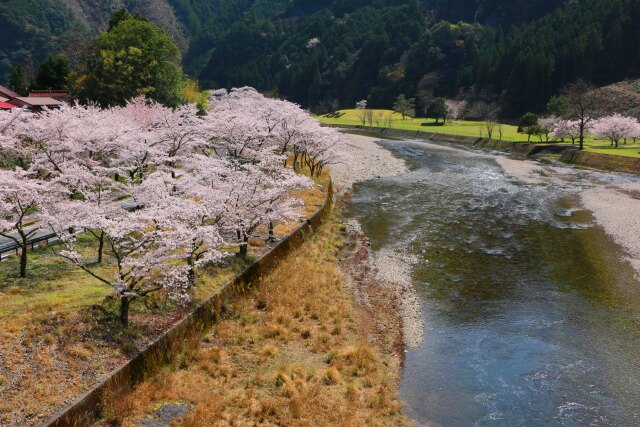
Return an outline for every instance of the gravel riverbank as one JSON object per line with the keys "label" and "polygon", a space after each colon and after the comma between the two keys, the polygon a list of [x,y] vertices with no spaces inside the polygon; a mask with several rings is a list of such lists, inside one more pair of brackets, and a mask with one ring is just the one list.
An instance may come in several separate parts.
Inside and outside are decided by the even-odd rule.
{"label": "gravel riverbank", "polygon": [[408,172],[408,168],[403,160],[393,156],[391,152],[378,145],[375,141],[380,140],[375,138],[353,134],[345,134],[345,143],[341,148],[342,153],[351,158],[344,163],[338,164],[331,167],[331,175],[336,191],[340,194],[350,191],[354,183],[385,177],[398,176]]}
{"label": "gravel riverbank", "polygon": [[[626,252],[626,259],[634,269],[638,278],[640,278],[640,224],[635,216],[640,210],[640,180],[627,177],[623,174],[615,174],[613,179],[605,172],[596,171],[589,173],[582,169],[578,169],[545,165],[535,161],[514,159],[506,157],[497,157],[496,161],[506,173],[526,184],[540,184],[563,185],[576,179],[576,175],[583,175],[580,194],[580,200],[583,207],[592,213],[596,223]],[[584,174],[589,174],[588,179],[584,179]],[[631,179],[627,183],[626,178]]]}
{"label": "gravel riverbank", "polygon": [[594,188],[583,191],[581,197],[583,206],[592,212],[596,221],[613,240],[624,249],[627,255],[627,259],[636,272],[636,277],[640,278],[640,223],[636,216],[640,210],[640,199],[629,193],[618,188]]}
{"label": "gravel riverbank", "polygon": [[[356,240],[364,243],[355,262],[347,262],[345,272],[356,291],[357,298],[364,304],[370,304],[369,299],[379,294],[371,295],[367,289],[369,283],[377,288],[381,286],[392,291],[402,322],[402,333],[405,346],[418,349],[424,338],[424,329],[419,298],[411,282],[412,260],[404,254],[396,251],[392,248],[385,248],[377,252],[371,252],[365,234],[356,220],[348,220],[348,233],[358,237]],[[377,139],[361,135],[345,134],[346,143],[343,147],[343,153],[352,157],[352,160],[332,167],[331,173],[337,193],[343,196],[350,192],[355,183],[385,177],[398,176],[408,172],[408,168],[404,161],[393,156],[391,152],[376,144]]]}

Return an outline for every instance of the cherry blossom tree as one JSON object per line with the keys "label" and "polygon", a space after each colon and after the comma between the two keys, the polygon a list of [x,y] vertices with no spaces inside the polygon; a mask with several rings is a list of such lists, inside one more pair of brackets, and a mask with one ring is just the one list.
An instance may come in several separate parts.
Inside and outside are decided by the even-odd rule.
{"label": "cherry blossom tree", "polygon": [[302,140],[300,148],[303,160],[309,169],[311,176],[319,177],[322,172],[323,168],[331,164],[344,160],[339,152],[338,148],[342,141],[342,135],[333,128],[327,128],[318,126],[314,126],[309,129]]}
{"label": "cherry blossom tree", "polygon": [[175,108],[170,108],[141,97],[131,101],[125,106],[114,110],[114,114],[121,117],[125,122],[129,121],[130,127],[129,132],[133,131],[138,134],[131,139],[143,142],[148,150],[148,154],[157,156],[154,160],[155,164],[164,161],[175,162],[188,155],[198,148],[206,144],[206,134],[203,124],[203,119],[199,117],[197,106],[189,104]]}
{"label": "cherry blossom tree", "polygon": [[637,119],[620,115],[618,113],[598,119],[594,122],[592,128],[592,132],[599,137],[608,139],[611,143],[611,146],[619,147],[619,143],[622,139],[633,138],[636,134],[638,123]]}
{"label": "cherry blossom tree", "polygon": [[558,118],[554,116],[540,118],[538,122],[540,130],[540,137],[544,136],[547,143],[554,129],[555,125],[559,120]]}
{"label": "cherry blossom tree", "polygon": [[214,177],[220,173],[225,173],[226,169],[215,169],[221,165],[209,159],[200,165],[210,173],[209,177],[213,179],[205,184],[200,176],[195,175],[193,169],[179,178],[171,175],[156,174],[146,181],[137,191],[140,195],[137,199],[140,204],[144,206],[153,204],[160,200],[166,205],[170,205],[166,212],[170,217],[172,224],[170,231],[173,242],[181,242],[182,258],[188,267],[187,272],[188,281],[190,286],[195,286],[196,270],[211,264],[220,262],[225,256],[219,249],[225,242],[219,231],[223,209],[218,198],[222,194],[218,185],[207,185],[218,182]]}
{"label": "cherry blossom tree", "polygon": [[277,141],[274,134],[275,129],[281,125],[281,116],[273,102],[251,88],[238,88],[224,95],[219,94],[211,96],[211,109],[206,118],[208,130],[212,143],[211,147],[217,156],[230,158],[237,162],[244,163],[279,163],[283,161],[282,157],[277,154]]}
{"label": "cherry blossom tree", "polygon": [[0,111],[0,149],[15,149],[18,140],[15,137],[15,129],[18,122],[23,119],[24,115],[23,110],[17,111],[12,110],[6,111]]}
{"label": "cherry blossom tree", "polygon": [[235,184],[228,186],[229,192],[226,197],[225,213],[221,224],[228,230],[234,229],[237,235],[241,256],[246,256],[250,239],[261,225],[266,225],[272,231],[274,222],[285,219],[293,219],[300,216],[301,200],[291,196],[292,191],[311,186],[311,181],[304,176],[296,174],[292,170],[283,168],[277,171],[265,172],[255,165],[248,165],[231,173],[225,178]]}
{"label": "cherry blossom tree", "polygon": [[566,120],[562,119],[557,121],[556,121],[550,134],[550,136],[554,138],[559,138],[562,142],[566,138],[571,139],[573,146],[580,135],[580,129],[578,121],[574,120]]}
{"label": "cherry blossom tree", "polygon": [[[0,232],[12,238],[23,248],[24,265],[20,274],[26,274],[26,246],[38,227],[52,227],[64,245],[59,255],[94,278],[113,288],[120,301],[120,320],[127,327],[131,302],[161,290],[174,300],[188,301],[188,290],[195,285],[197,271],[228,256],[220,249],[236,239],[241,255],[246,255],[249,239],[264,231],[272,239],[275,222],[298,219],[303,203],[291,193],[312,185],[312,181],[286,166],[290,155],[308,166],[312,176],[319,176],[325,166],[339,160],[337,148],[341,141],[340,134],[334,129],[323,128],[297,105],[263,96],[250,87],[211,92],[209,113],[202,117],[194,105],[171,109],[138,97],[122,107],[103,110],[95,106],[71,105],[33,115],[0,116],[0,150],[14,149],[29,155],[24,170],[2,171],[4,178],[0,190]],[[89,233],[98,241],[97,263],[92,254],[78,248],[78,236]],[[99,267],[105,252],[110,258],[109,267]]]}
{"label": "cherry blossom tree", "polygon": [[29,154],[20,150],[20,141],[16,135],[16,131],[18,123],[23,120],[26,115],[22,110],[16,111],[15,109],[7,111],[0,111],[0,167],[8,167],[13,164],[18,164],[24,169],[27,167]]}
{"label": "cherry blossom tree", "polygon": [[460,101],[448,99],[445,102],[448,112],[448,118],[453,121],[459,120],[463,119],[466,112],[468,108],[468,102],[465,100]]}
{"label": "cherry blossom tree", "polygon": [[38,223],[43,215],[43,208],[52,201],[46,199],[51,197],[52,191],[46,182],[35,179],[27,171],[17,168],[13,170],[0,170],[0,235],[14,242],[20,248],[20,265],[19,274],[22,279],[27,277],[28,248],[30,239],[36,235],[38,228],[34,223]]}
{"label": "cherry blossom tree", "polygon": [[[189,302],[188,291],[191,285],[188,278],[189,267],[183,263],[185,244],[195,236],[185,231],[184,216],[198,205],[184,198],[179,200],[167,196],[167,190],[159,192],[159,187],[170,181],[172,177],[161,172],[153,172],[147,181],[135,187],[132,196],[145,207],[131,211],[118,204],[113,204],[106,207],[86,203],[82,200],[71,200],[59,203],[55,214],[47,216],[47,222],[54,230],[63,243],[64,249],[58,252],[60,256],[101,282],[113,288],[120,301],[120,320],[124,327],[128,327],[130,306],[133,301],[144,298],[153,293],[164,290],[169,298],[181,303]],[[102,230],[107,244],[114,259],[115,272],[111,275],[96,267],[77,246],[78,238],[82,231],[87,229]]]}

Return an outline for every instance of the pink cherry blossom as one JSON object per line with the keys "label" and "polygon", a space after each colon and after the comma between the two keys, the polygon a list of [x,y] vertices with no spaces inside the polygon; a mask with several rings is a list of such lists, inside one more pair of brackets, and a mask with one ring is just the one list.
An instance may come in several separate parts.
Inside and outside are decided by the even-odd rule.
{"label": "pink cherry blossom", "polygon": [[[249,238],[268,232],[270,239],[276,222],[298,220],[303,205],[291,192],[312,186],[313,181],[292,169],[286,160],[293,154],[295,164],[303,163],[317,177],[327,165],[341,160],[338,148],[342,141],[341,134],[333,129],[323,128],[297,105],[264,96],[250,87],[211,92],[209,113],[202,118],[194,105],[172,109],[139,97],[124,106],[105,110],[93,106],[70,105],[38,114],[0,113],[0,153],[18,152],[24,155],[24,169],[13,171],[0,170],[0,233],[14,238],[24,248],[35,229],[26,229],[26,221],[54,230],[64,246],[57,253],[69,262],[113,289],[121,303],[120,318],[126,326],[130,303],[162,289],[168,297],[182,303],[187,302],[198,271],[210,264],[219,262],[229,255],[221,249],[235,243],[246,256]],[[77,249],[78,237],[87,232],[98,241],[97,265],[95,255]],[[110,270],[100,266],[104,250],[114,268]]]}
{"label": "pink cherry blossom", "polygon": [[620,141],[624,139],[634,138],[638,136],[638,130],[639,124],[637,119],[616,114],[604,117],[595,121],[591,129],[594,134],[602,138],[606,138],[611,142],[611,146],[618,147]]}

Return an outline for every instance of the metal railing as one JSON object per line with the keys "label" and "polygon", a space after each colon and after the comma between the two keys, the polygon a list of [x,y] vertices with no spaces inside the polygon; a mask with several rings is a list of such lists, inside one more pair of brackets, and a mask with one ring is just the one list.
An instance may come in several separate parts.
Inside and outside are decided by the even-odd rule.
{"label": "metal railing", "polygon": [[[6,243],[0,243],[0,262],[8,258],[12,255],[19,255],[22,246],[15,242],[8,238]],[[44,241],[47,246],[51,242],[59,241],[57,236],[55,232],[51,232],[35,236],[27,241],[27,247],[30,247],[32,251]]]}

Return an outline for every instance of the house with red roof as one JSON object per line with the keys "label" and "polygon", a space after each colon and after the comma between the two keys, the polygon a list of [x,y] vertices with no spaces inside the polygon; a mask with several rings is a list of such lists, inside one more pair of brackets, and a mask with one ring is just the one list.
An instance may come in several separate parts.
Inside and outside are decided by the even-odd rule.
{"label": "house with red roof", "polygon": [[4,97],[0,96],[0,110],[9,110],[14,108],[18,108],[17,106],[9,103],[7,102],[10,100]]}
{"label": "house with red roof", "polygon": [[13,108],[20,108],[27,109],[33,112],[38,112],[45,108],[58,108],[71,100],[70,92],[66,91],[55,90],[39,91],[32,91],[28,97],[23,97],[4,86],[0,86],[0,110],[5,110]]}
{"label": "house with red roof", "polygon": [[20,95],[3,86],[0,85],[0,97],[8,99],[16,98],[20,96]]}
{"label": "house with red roof", "polygon": [[46,98],[52,98],[58,101],[65,102],[69,103],[72,99],[69,91],[65,90],[34,90],[29,93],[29,97]]}

